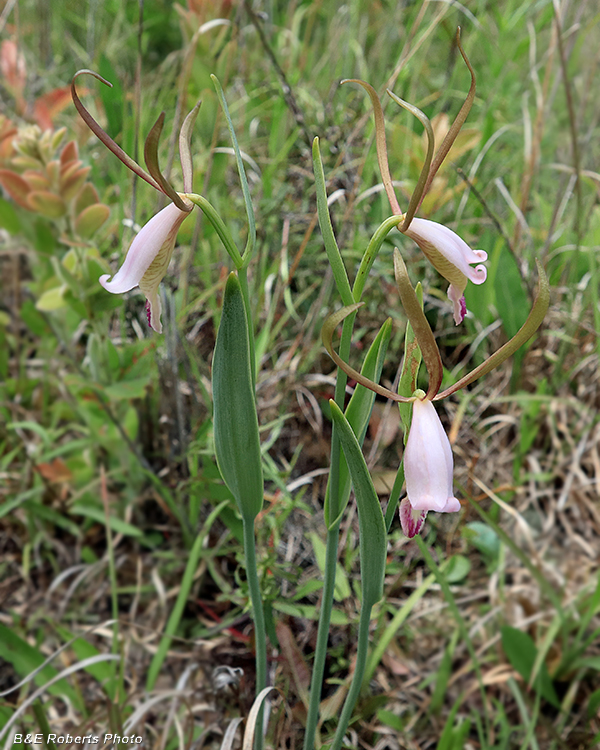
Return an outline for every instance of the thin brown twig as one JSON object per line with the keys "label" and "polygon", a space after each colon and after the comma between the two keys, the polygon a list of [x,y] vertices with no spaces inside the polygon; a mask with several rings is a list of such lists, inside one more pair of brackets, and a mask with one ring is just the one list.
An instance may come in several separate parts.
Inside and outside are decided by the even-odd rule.
{"label": "thin brown twig", "polygon": [[[525,170],[519,208],[522,214],[526,216],[534,175],[537,168],[546,117],[545,105],[547,101],[556,44],[557,32],[555,28],[550,44],[540,99],[537,109],[536,120],[534,125],[530,156]],[[513,244],[515,251],[519,248],[522,226],[520,222],[516,222],[514,231]]]}
{"label": "thin brown twig", "polygon": [[[576,120],[573,101],[571,83],[568,74],[567,65],[567,61],[562,41],[562,30],[559,12],[558,0],[554,0],[553,4],[554,12],[554,18],[557,30],[557,42],[568,113],[572,146],[573,164],[577,178],[575,183],[576,207],[574,226],[576,237],[576,249],[574,255],[576,259],[581,239],[581,231],[580,216],[582,205],[581,168],[578,140]],[[576,268],[576,264],[574,261],[571,265],[572,270]]]}
{"label": "thin brown twig", "polygon": [[457,173],[467,185],[495,226],[497,230],[503,238],[509,250],[517,262],[517,266],[522,276],[523,276],[521,265],[518,261],[513,244],[502,226],[500,221],[490,207],[488,203],[469,178],[461,168],[456,168]]}
{"label": "thin brown twig", "polygon": [[258,33],[261,43],[275,70],[281,82],[282,92],[287,105],[293,115],[296,122],[300,128],[307,143],[311,147],[312,143],[312,139],[306,127],[306,122],[303,113],[296,100],[291,87],[283,70],[280,65],[265,35],[261,24],[255,12],[251,6],[249,0],[244,0],[244,6],[252,22]]}

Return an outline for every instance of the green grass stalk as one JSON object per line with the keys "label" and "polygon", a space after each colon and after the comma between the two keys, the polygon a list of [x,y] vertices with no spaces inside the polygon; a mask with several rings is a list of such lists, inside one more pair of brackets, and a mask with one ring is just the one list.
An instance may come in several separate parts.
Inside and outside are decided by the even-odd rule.
{"label": "green grass stalk", "polygon": [[482,702],[482,708],[487,737],[490,738],[490,724],[487,707],[485,690],[481,671],[477,655],[464,620],[459,610],[447,580],[442,570],[436,563],[425,541],[417,533],[415,540],[428,566],[434,575],[441,588],[445,599],[452,613],[473,663],[473,666],[479,685]]}
{"label": "green grass stalk", "polygon": [[201,531],[198,535],[191,550],[181,583],[178,595],[157,650],[149,667],[146,684],[146,688],[148,692],[152,690],[159,675],[169,647],[180,623],[189,594],[194,581],[194,578],[202,552],[204,540],[213,523],[222,510],[230,502],[226,499],[216,507],[209,515]]}
{"label": "green grass stalk", "polygon": [[[113,626],[112,653],[119,654],[119,610],[116,569],[112,539],[112,533],[110,525],[110,512],[104,467],[101,465],[101,497],[105,514],[105,526],[107,554],[110,584],[112,617],[114,621]],[[109,668],[111,673],[107,688],[112,703],[117,706],[121,692],[118,687],[123,688],[123,679],[122,669],[120,675],[121,679],[119,683],[117,675],[121,662],[112,662]]]}
{"label": "green grass stalk", "polygon": [[[256,685],[255,692],[257,696],[266,687],[267,675],[266,629],[257,568],[255,545],[254,519],[243,517],[243,532],[247,582],[249,588],[255,632],[256,672]],[[255,734],[254,750],[262,750],[263,744],[263,708],[261,708],[257,722],[258,730]]]}
{"label": "green grass stalk", "polygon": [[336,732],[330,750],[340,750],[343,742],[344,736],[360,693],[366,666],[369,643],[369,630],[372,608],[372,604],[363,598],[360,617],[355,667],[350,688],[344,704]]}
{"label": "green grass stalk", "polygon": [[[332,424],[329,483],[327,488],[328,496],[325,515],[326,522],[335,521],[327,530],[324,582],[319,619],[316,648],[311,679],[310,694],[303,750],[313,750],[318,722],[323,679],[334,596],[340,525],[340,488],[339,483],[341,448],[335,425]],[[348,360],[355,315],[351,315],[344,320],[340,345],[340,356],[346,361]],[[335,402],[343,409],[347,376],[339,367],[336,378]]]}

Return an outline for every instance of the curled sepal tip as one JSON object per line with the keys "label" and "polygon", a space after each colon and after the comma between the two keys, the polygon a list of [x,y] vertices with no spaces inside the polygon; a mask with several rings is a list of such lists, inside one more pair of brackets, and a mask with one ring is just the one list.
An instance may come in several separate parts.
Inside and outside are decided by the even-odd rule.
{"label": "curled sepal tip", "polygon": [[121,148],[116,143],[104,130],[83,105],[77,93],[75,83],[77,78],[81,75],[87,74],[92,76],[104,84],[112,88],[112,84],[97,73],[88,69],[81,69],[75,73],[72,79],[71,86],[71,93],[74,105],[82,118],[89,128],[110,151],[127,167],[157,190],[162,190],[157,182]]}
{"label": "curled sepal tip", "polygon": [[363,375],[341,359],[334,349],[332,341],[334,332],[338,325],[347,317],[358,310],[365,303],[356,303],[342,308],[328,317],[323,326],[321,335],[323,343],[328,353],[338,367],[358,383],[378,394],[397,402],[410,402],[415,401],[413,397],[409,398],[401,396],[373,381]]}
{"label": "curled sepal tip", "polygon": [[394,270],[400,298],[422,354],[429,378],[427,398],[432,399],[438,391],[443,377],[443,368],[439,351],[435,338],[410,281],[405,264],[397,248],[394,248]]}
{"label": "curled sepal tip", "polygon": [[411,197],[405,217],[404,222],[400,228],[400,232],[405,232],[409,227],[412,220],[425,193],[425,188],[431,165],[435,144],[435,140],[432,126],[428,117],[419,109],[415,106],[401,99],[388,89],[387,92],[394,102],[408,111],[416,117],[422,124],[426,132],[428,145],[425,160],[417,183]]}
{"label": "curled sepal tip", "polygon": [[456,44],[467,67],[471,76],[471,82],[469,90],[461,108],[438,149],[433,159],[420,201],[421,203],[429,188],[436,174],[455,141],[472,107],[474,101],[476,90],[476,79],[474,71],[466,54],[462,46],[460,38],[461,29],[459,25],[456,35]]}
{"label": "curled sepal tip", "polygon": [[548,280],[541,262],[536,258],[536,263],[538,271],[538,286],[534,303],[526,321],[513,338],[512,338],[479,366],[448,388],[435,396],[433,400],[438,400],[446,397],[465,387],[497,367],[513,354],[532,337],[541,324],[549,307],[550,291]]}
{"label": "curled sepal tip", "polygon": [[340,84],[351,83],[356,83],[362,86],[369,96],[372,104],[375,122],[376,146],[379,166],[383,184],[393,213],[397,215],[402,213],[395,192],[389,168],[387,148],[386,141],[384,116],[379,97],[373,87],[369,84],[359,79],[343,79]]}

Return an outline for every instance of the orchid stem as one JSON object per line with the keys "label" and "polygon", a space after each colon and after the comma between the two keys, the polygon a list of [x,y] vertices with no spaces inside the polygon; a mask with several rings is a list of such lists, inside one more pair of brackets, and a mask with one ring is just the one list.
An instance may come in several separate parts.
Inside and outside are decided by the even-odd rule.
{"label": "orchid stem", "polygon": [[[328,528],[326,542],[326,554],[324,574],[324,581],[311,682],[309,704],[303,750],[313,750],[318,722],[325,664],[327,652],[330,623],[334,596],[340,525],[340,492],[339,481],[341,448],[335,425],[332,424],[330,468],[325,517]],[[340,355],[344,360],[348,359],[355,315],[344,320],[340,345]],[[336,378],[335,402],[343,409],[347,376],[339,367]],[[333,519],[333,526],[329,525]]]}
{"label": "orchid stem", "polygon": [[340,521],[327,531],[324,582],[316,646],[311,679],[309,704],[303,750],[313,750],[315,742],[315,734],[317,729],[325,663],[327,652],[330,621],[332,612],[339,539]]}
{"label": "orchid stem", "polygon": [[342,712],[330,750],[341,750],[343,739],[359,696],[366,667],[369,642],[369,630],[372,608],[372,602],[367,602],[363,599],[361,610],[358,635],[355,667],[350,688]]}
{"label": "orchid stem", "polygon": [[212,204],[203,196],[192,193],[187,193],[183,196],[199,207],[207,217],[220,238],[224,246],[234,263],[237,269],[241,268],[243,264],[242,257],[233,239],[229,230]]}
{"label": "orchid stem", "polygon": [[[246,574],[250,596],[255,633],[256,671],[256,685],[255,694],[257,695],[266,687],[267,677],[267,665],[266,632],[264,615],[258,575],[255,548],[256,543],[254,527],[254,519],[243,516],[243,534],[246,569]],[[263,709],[261,708],[257,723],[257,729],[255,736],[254,750],[262,750],[263,744]]]}

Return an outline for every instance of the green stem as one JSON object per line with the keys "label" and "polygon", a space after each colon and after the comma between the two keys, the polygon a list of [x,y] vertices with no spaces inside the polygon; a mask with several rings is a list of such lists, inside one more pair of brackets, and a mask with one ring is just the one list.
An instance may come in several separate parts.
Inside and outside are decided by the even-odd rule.
{"label": "green stem", "polygon": [[[327,526],[326,553],[323,589],[315,653],[311,681],[310,695],[303,750],[313,750],[317,729],[325,663],[327,653],[331,614],[333,607],[340,524],[340,493],[339,480],[341,447],[334,423],[332,427],[329,483],[326,491],[325,516]],[[340,345],[340,356],[347,362],[349,355],[353,325],[356,316],[352,315],[344,320]],[[343,409],[347,376],[339,367],[336,378],[335,402]]]}
{"label": "green stem", "polygon": [[325,662],[327,652],[330,621],[334,595],[339,536],[340,523],[339,521],[327,532],[324,582],[315,653],[311,680],[309,704],[303,749],[310,750],[314,749],[315,736],[317,728]]}
{"label": "green stem", "polygon": [[[264,614],[258,576],[255,547],[254,519],[243,516],[243,533],[247,580],[250,594],[255,632],[256,672],[256,696],[266,687],[267,679],[267,663],[266,632]],[[254,746],[255,750],[262,750],[263,742],[263,710],[261,709],[256,725],[258,730],[255,734],[255,741]]]}
{"label": "green stem", "polygon": [[192,193],[188,193],[183,196],[199,207],[207,217],[220,238],[226,250],[232,259],[237,269],[241,268],[244,262],[234,241],[229,230],[212,204],[202,196]]}
{"label": "green stem", "polygon": [[[110,510],[106,487],[106,480],[103,466],[101,469],[101,496],[104,508],[105,516],[106,550],[108,565],[110,585],[112,617],[114,621],[113,628],[112,651],[115,655],[119,653],[119,609],[117,579],[112,533],[110,522]],[[121,684],[118,679],[117,674],[119,670],[119,662],[113,662],[110,666],[111,677],[109,681],[109,693],[113,704],[117,704],[122,696],[120,690]]]}
{"label": "green stem", "polygon": [[350,687],[330,750],[340,750],[346,730],[351,718],[354,708],[359,696],[366,667],[369,642],[369,628],[372,608],[372,604],[363,600],[361,610],[358,636],[355,668]]}

